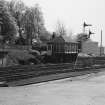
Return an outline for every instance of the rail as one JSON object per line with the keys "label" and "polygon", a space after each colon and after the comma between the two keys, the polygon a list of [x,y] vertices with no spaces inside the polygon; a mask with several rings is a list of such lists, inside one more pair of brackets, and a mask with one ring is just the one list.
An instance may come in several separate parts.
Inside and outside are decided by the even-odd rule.
{"label": "rail", "polygon": [[40,65],[34,66],[28,66],[30,67],[26,66],[23,66],[23,68],[19,67],[21,68],[16,67],[18,68],[13,67],[5,70],[1,69],[0,72],[0,81],[7,81],[7,82],[19,80],[28,78],[32,77],[36,77],[46,75],[57,74],[62,73],[73,72],[77,71],[75,72],[79,71],[77,72],[81,71],[92,70],[101,68],[105,68],[105,65],[98,66],[94,66],[89,68],[90,67],[79,68],[74,70],[73,67],[75,65],[71,64],[67,64],[63,65],[55,65],[51,66],[53,65],[49,65],[43,66],[45,65],[41,66]]}

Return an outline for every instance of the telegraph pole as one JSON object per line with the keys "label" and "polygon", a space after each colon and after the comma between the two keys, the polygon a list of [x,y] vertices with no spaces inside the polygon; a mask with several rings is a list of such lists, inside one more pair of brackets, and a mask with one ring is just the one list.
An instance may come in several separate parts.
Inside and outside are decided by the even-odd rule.
{"label": "telegraph pole", "polygon": [[83,26],[83,33],[85,33],[85,27],[89,26],[93,26],[90,24],[86,24],[84,21]]}
{"label": "telegraph pole", "polygon": [[100,49],[100,57],[102,54],[102,29],[101,31],[101,38]]}
{"label": "telegraph pole", "polygon": [[101,31],[101,48],[102,46],[102,29]]}
{"label": "telegraph pole", "polygon": [[90,34],[91,35],[96,33],[91,32],[89,28],[89,33],[88,38],[90,38]]}

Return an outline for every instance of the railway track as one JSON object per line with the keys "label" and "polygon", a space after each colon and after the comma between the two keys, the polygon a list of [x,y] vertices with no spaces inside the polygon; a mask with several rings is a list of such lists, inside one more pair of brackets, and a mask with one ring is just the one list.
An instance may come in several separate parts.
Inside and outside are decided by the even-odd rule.
{"label": "railway track", "polygon": [[35,83],[46,82],[55,80],[67,78],[79,76],[85,75],[93,73],[103,72],[103,69],[101,69],[97,68],[99,69],[94,69],[88,70],[88,69],[84,71],[85,70],[79,71],[69,71],[71,70],[63,72],[55,73],[54,74],[52,73],[48,75],[42,75],[37,77],[37,75],[35,78],[35,75],[34,77],[32,73],[32,75],[28,75],[28,78],[24,79],[24,78],[20,80],[12,81],[8,81],[7,84],[9,86],[20,86],[27,85]]}
{"label": "railway track", "polygon": [[8,69],[9,68],[3,69],[5,68],[1,69],[0,70],[0,81],[13,81],[26,78],[33,77],[34,76],[35,77],[44,75],[48,75],[58,73],[64,72],[71,71],[73,66],[72,64],[67,64],[63,65],[59,64],[61,65],[45,65],[41,66],[43,65],[39,66],[40,65],[36,66],[23,66],[22,68],[20,67],[12,67]]}
{"label": "railway track", "polygon": [[56,64],[40,65],[35,65],[27,66],[29,65],[22,66],[8,67],[4,68],[0,68],[0,82],[4,81],[7,82],[19,81],[19,80],[31,78],[36,77],[51,75],[56,74],[66,73],[70,73],[84,71],[95,72],[100,71],[97,69],[104,68],[105,68],[105,65],[96,66],[80,68],[75,68],[74,70],[74,64],[70,63],[66,63],[68,64]]}

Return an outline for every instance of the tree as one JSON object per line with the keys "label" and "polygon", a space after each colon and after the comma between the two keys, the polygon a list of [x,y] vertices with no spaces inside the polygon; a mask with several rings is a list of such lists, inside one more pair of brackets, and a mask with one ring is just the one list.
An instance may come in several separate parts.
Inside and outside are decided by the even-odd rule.
{"label": "tree", "polygon": [[66,29],[63,23],[59,22],[57,23],[56,32],[58,36],[62,35],[60,36],[66,35]]}
{"label": "tree", "polygon": [[32,17],[31,10],[28,8],[25,13],[24,15],[24,19],[22,23],[23,23],[23,28],[24,26],[26,36],[27,44],[30,44],[31,42],[33,31],[34,25],[33,27]]}
{"label": "tree", "polygon": [[27,43],[30,44],[32,43],[32,39],[35,38],[37,39],[38,37],[40,40],[40,37],[43,32],[44,31],[45,31],[44,23],[43,16],[43,15],[39,6],[39,5],[36,4],[35,6],[27,9],[25,13],[23,23],[25,31],[27,35]]}
{"label": "tree", "polygon": [[19,28],[19,30],[18,30],[20,38],[22,38],[22,32],[23,24],[22,24],[24,13],[25,15],[26,8],[27,8],[21,0],[16,0],[18,1],[11,0],[13,1],[8,2],[8,9],[13,17],[14,17]]}
{"label": "tree", "polygon": [[7,1],[7,6],[8,10],[11,14],[14,18],[15,16],[15,6],[14,8],[15,4],[16,1],[12,0],[8,2]]}
{"label": "tree", "polygon": [[[19,43],[26,38],[25,41],[26,39],[25,43],[29,45],[33,44],[32,43],[32,39],[43,40],[43,39],[47,39],[48,32],[47,31],[45,27],[44,26],[44,22],[43,15],[41,9],[37,3],[35,6],[29,8],[26,6],[25,5],[21,0],[17,1],[19,0],[15,1],[13,0],[9,2],[8,5],[8,9],[13,17],[16,19],[16,22],[19,28],[18,33],[19,31],[19,39],[18,41]],[[23,32],[24,34],[24,38],[23,37]]]}
{"label": "tree", "polygon": [[2,0],[0,0],[0,16],[2,25],[1,23],[0,27],[1,25],[1,35],[3,38],[2,42],[3,40],[4,44],[6,41],[13,42],[13,40],[17,33],[18,28],[14,18],[10,13],[7,8],[6,2]]}
{"label": "tree", "polygon": [[44,33],[41,33],[39,37],[40,37],[40,40],[44,43],[45,41],[45,43],[50,40],[51,36],[51,32],[50,34],[47,30],[43,30],[45,31],[41,31]]}

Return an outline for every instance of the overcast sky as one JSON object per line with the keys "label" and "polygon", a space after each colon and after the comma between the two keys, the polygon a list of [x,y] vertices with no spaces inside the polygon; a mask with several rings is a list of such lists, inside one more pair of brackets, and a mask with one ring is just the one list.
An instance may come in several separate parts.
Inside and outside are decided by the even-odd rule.
{"label": "overcast sky", "polygon": [[[94,26],[89,28],[96,33],[90,37],[96,41],[100,42],[100,32],[102,28],[103,30],[103,43],[105,47],[105,41],[104,43],[105,35],[105,11],[105,0],[23,0],[28,6],[32,6],[38,2],[41,8],[44,16],[45,24],[45,25],[49,32],[50,31],[54,31],[56,27],[56,24],[58,20],[65,24],[66,28],[70,31],[72,30],[73,34],[82,32],[82,25],[84,21],[87,21],[85,22],[91,24]],[[88,31],[88,28],[87,29]]]}

